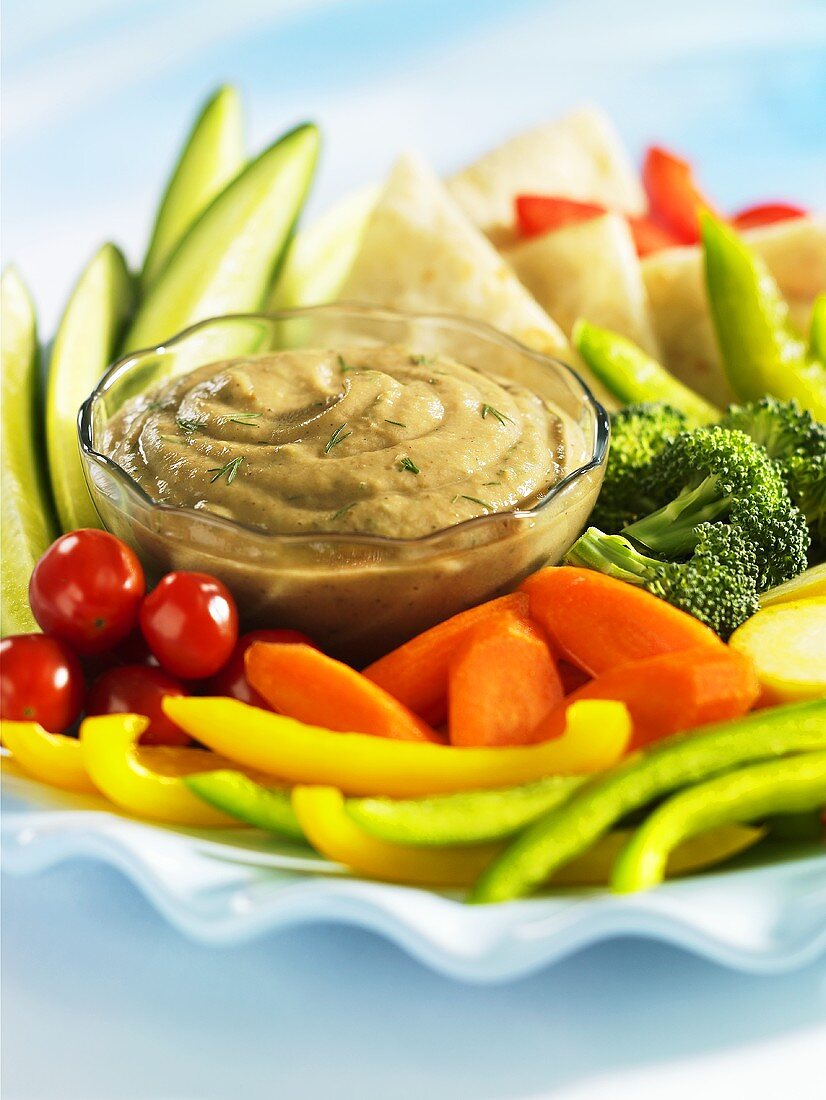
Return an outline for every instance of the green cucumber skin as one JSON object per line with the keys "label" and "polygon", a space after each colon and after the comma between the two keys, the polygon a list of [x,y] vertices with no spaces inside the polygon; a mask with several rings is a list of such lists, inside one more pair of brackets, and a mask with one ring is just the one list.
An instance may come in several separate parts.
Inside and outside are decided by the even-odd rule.
{"label": "green cucumber skin", "polygon": [[210,806],[229,815],[246,824],[293,840],[304,841],[305,837],[291,804],[289,789],[281,790],[262,786],[242,773],[229,770],[218,770],[210,772],[197,773],[183,779],[190,790]]}
{"label": "green cucumber skin", "polygon": [[182,148],[159,205],[140,279],[144,294],[155,281],[188,229],[209,204],[241,170],[245,160],[244,125],[240,96],[233,86],[221,86],[207,101],[200,112]]}
{"label": "green cucumber skin", "polygon": [[123,353],[156,346],[198,321],[225,314],[255,312],[265,304],[273,276],[277,271],[309,189],[318,157],[319,137],[316,127],[308,122],[290,131],[248,164],[207,207],[189,228],[145,297],[123,342]]}
{"label": "green cucumber skin", "polygon": [[613,870],[611,885],[615,892],[634,892],[651,888],[663,880],[669,854],[682,842],[721,825],[746,824],[780,813],[801,814],[813,812],[826,805],[826,751],[812,752],[752,765],[724,774],[674,795],[654,811],[634,833],[618,857]]}
{"label": "green cucumber skin", "polygon": [[56,333],[49,368],[46,397],[46,430],[48,469],[61,528],[65,531],[102,526],[86,485],[77,441],[77,416],[79,407],[92,391],[114,357],[118,342],[134,305],[134,282],[122,253],[115,245],[108,243],[101,247],[84,269],[73,290]]}
{"label": "green cucumber skin", "polygon": [[35,632],[39,630],[28,603],[28,582],[34,565],[58,534],[50,488],[46,474],[45,449],[42,426],[42,386],[39,367],[39,352],[35,309],[30,294],[15,268],[9,267],[2,274],[2,339],[2,524],[0,528],[0,566],[2,570],[2,598],[0,602],[0,630],[3,635]]}
{"label": "green cucumber skin", "polygon": [[624,816],[673,791],[750,762],[800,752],[826,749],[826,698],[752,713],[741,719],[670,738],[657,747],[633,756],[601,777],[522,832],[482,874],[472,890],[469,900],[475,903],[502,901],[525,896],[546,882],[555,870],[586,850]]}
{"label": "green cucumber skin", "polygon": [[381,839],[398,844],[433,846],[480,843],[509,837],[568,798],[584,781],[584,777],[549,777],[540,781],[511,788],[436,796],[425,799],[397,800],[382,798],[346,799],[345,811],[365,831]]}

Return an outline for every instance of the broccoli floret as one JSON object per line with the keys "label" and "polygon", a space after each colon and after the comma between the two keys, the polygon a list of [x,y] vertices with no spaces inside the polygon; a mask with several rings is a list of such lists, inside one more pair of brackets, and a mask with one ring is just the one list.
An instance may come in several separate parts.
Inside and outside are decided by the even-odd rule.
{"label": "broccoli floret", "polygon": [[606,534],[594,527],[588,528],[565,557],[566,563],[593,569],[641,587],[699,619],[725,639],[760,608],[757,586],[758,564],[752,548],[737,529],[721,523],[703,523],[697,529],[697,542],[693,556],[686,562],[668,562],[644,555],[622,536]]}
{"label": "broccoli floret", "polygon": [[694,553],[699,540],[698,529],[704,523],[724,522],[737,529],[752,548],[758,566],[758,587],[760,591],[793,577],[806,567],[809,536],[804,515],[793,505],[778,466],[759,445],[741,431],[714,426],[682,433],[646,466],[640,475],[639,494],[646,507],[644,517],[624,527],[621,533],[665,559],[685,558]]}
{"label": "broccoli floret", "polygon": [[741,406],[732,405],[721,422],[722,426],[743,431],[768,451],[769,456],[778,462],[792,500],[803,512],[811,529],[812,537],[820,552],[826,552],[826,424],[817,421],[808,411],[802,410],[796,401],[780,401],[772,397],[765,397],[757,401]]}
{"label": "broccoli floret", "polygon": [[687,426],[685,415],[674,407],[659,403],[628,405],[611,415],[611,441],[602,488],[591,518],[594,524],[609,532],[617,532],[644,513],[640,508],[639,489],[640,474],[653,458]]}

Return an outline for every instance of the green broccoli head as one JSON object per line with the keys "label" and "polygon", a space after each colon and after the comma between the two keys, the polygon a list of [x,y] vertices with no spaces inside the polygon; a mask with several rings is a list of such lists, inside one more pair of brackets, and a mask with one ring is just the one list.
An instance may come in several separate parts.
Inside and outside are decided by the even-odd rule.
{"label": "green broccoli head", "polygon": [[781,401],[770,396],[742,406],[731,406],[721,422],[721,426],[741,430],[766,449],[770,457],[778,462],[792,500],[803,512],[811,529],[813,540],[818,546],[820,552],[826,551],[826,425],[818,421],[794,401]]}
{"label": "green broccoli head", "polygon": [[698,530],[704,523],[723,522],[740,531],[753,550],[758,568],[758,586],[760,590],[791,578],[805,568],[809,537],[804,517],[792,503],[779,467],[764,449],[742,431],[714,426],[681,433],[642,470],[637,490],[649,513],[623,528],[624,535],[666,559],[684,559],[696,552],[700,537]]}
{"label": "green broccoli head", "polygon": [[567,563],[593,569],[641,587],[701,620],[724,639],[759,609],[757,581],[759,571],[756,557],[750,544],[737,529],[720,523],[699,526],[695,551],[691,558],[683,562],[664,561],[642,554],[631,542],[619,535],[608,535],[593,527],[588,528],[564,558]]}
{"label": "green broccoli head", "polygon": [[611,415],[611,442],[602,488],[591,518],[595,524],[607,531],[616,532],[644,513],[640,506],[639,491],[640,474],[656,455],[687,427],[685,414],[662,402],[627,406]]}

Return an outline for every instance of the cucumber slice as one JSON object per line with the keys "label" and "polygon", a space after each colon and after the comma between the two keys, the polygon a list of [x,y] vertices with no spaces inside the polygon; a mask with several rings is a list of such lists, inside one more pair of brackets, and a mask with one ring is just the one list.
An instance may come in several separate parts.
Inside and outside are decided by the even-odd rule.
{"label": "cucumber slice", "polygon": [[292,806],[289,790],[262,786],[242,773],[230,770],[217,770],[199,773],[184,777],[184,781],[191,791],[209,805],[249,825],[302,842],[305,838]]}
{"label": "cucumber slice", "polygon": [[79,407],[93,389],[113,358],[118,339],[131,311],[133,299],[133,282],[123,256],[117,247],[107,243],[96,253],[83,272],[73,291],[57,331],[51,357],[46,396],[46,429],[49,472],[60,525],[64,531],[102,526],[85,483],[77,437],[77,419]]}
{"label": "cucumber slice", "polygon": [[2,409],[0,450],[2,454],[2,528],[0,538],[2,597],[0,601],[0,626],[3,635],[39,630],[28,605],[28,581],[37,560],[57,535],[42,449],[40,382],[38,372],[38,351],[35,311],[29,294],[15,269],[7,268],[0,281],[0,323],[2,327]]}
{"label": "cucumber slice", "polygon": [[[310,185],[318,154],[319,136],[315,125],[305,124],[288,133],[254,160],[219,194],[189,229],[147,294],[123,345],[127,351],[155,346],[201,319],[231,313],[255,311],[262,307]],[[237,334],[227,336],[227,347],[212,347],[216,358],[241,352],[231,345]]]}
{"label": "cucumber slice", "polygon": [[826,294],[820,294],[815,301],[812,314],[809,338],[809,347],[810,355],[815,359],[826,365]]}
{"label": "cucumber slice", "polygon": [[237,90],[230,86],[223,86],[216,91],[204,105],[187,138],[159,206],[141,276],[141,284],[144,290],[150,287],[193,222],[241,169],[245,159],[242,108]]}
{"label": "cucumber slice", "polygon": [[295,308],[334,301],[350,270],[357,254],[365,226],[376,201],[379,189],[369,186],[347,196],[294,238],[286,257],[283,268],[270,297],[269,308],[275,310]]}

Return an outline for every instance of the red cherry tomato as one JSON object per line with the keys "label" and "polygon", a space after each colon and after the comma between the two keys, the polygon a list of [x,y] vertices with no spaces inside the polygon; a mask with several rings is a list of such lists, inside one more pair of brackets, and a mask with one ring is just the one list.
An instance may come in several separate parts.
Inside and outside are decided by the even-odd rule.
{"label": "red cherry tomato", "polygon": [[29,721],[39,722],[46,730],[56,733],[68,731],[79,716],[83,706],[85,687],[83,672],[79,660],[66,644],[57,639],[39,633],[6,637],[0,643],[0,717],[6,720]]}
{"label": "red cherry tomato", "polygon": [[126,665],[106,671],[93,684],[88,697],[86,709],[88,715],[120,713],[142,714],[151,721],[141,738],[141,743],[159,745],[187,745],[192,739],[164,714],[161,703],[165,695],[182,696],[189,694],[182,684],[160,669],[142,665]]}
{"label": "red cherry tomato", "polygon": [[29,600],[36,620],[44,631],[69,643],[77,652],[86,655],[104,652],[128,636],[136,625],[140,603],[145,591],[145,581],[141,566],[133,551],[107,531],[83,529],[61,536],[43,555],[34,569],[29,586]]}
{"label": "red cherry tomato", "polygon": [[288,629],[261,629],[246,633],[239,638],[228,661],[220,671],[201,686],[205,694],[227,696],[264,709],[271,709],[265,700],[251,686],[246,678],[244,660],[245,653],[254,642],[300,643],[317,648],[307,636],[297,631]]}
{"label": "red cherry tomato", "polygon": [[233,597],[224,584],[212,576],[191,572],[174,572],[166,575],[145,599],[141,607],[139,619],[142,632],[152,652],[164,669],[184,679],[200,679],[216,674],[228,660],[238,637],[238,613]]}

